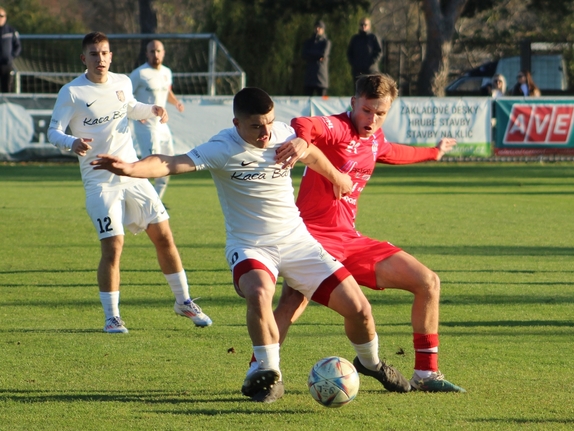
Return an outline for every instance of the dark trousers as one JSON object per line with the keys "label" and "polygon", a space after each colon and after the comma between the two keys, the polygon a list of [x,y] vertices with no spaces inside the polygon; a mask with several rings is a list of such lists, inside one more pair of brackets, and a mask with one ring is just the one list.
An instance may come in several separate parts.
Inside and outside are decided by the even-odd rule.
{"label": "dark trousers", "polygon": [[317,96],[327,96],[327,88],[320,87],[314,86],[306,86],[305,85],[304,90],[305,95],[310,96],[314,96],[316,92]]}
{"label": "dark trousers", "polygon": [[0,65],[0,93],[8,93],[12,92],[13,80],[12,70],[13,70],[11,65]]}

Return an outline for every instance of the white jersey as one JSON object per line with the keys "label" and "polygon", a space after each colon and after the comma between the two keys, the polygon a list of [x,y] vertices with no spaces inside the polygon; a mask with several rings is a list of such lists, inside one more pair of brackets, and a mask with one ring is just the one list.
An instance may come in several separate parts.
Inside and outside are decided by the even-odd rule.
{"label": "white jersey", "polygon": [[205,143],[187,153],[199,170],[208,169],[212,174],[225,219],[227,241],[237,241],[249,245],[260,246],[275,245],[279,242],[288,241],[288,236],[295,233],[307,232],[294,201],[294,192],[289,169],[283,169],[274,161],[275,151],[283,143],[295,137],[294,129],[284,123],[274,121],[270,141],[267,148],[261,149],[247,143],[240,137],[235,128],[225,129]]}
{"label": "white jersey", "polygon": [[[129,162],[137,161],[137,157],[128,125],[128,118],[143,119],[154,117],[152,106],[137,102],[133,95],[131,81],[127,76],[108,72],[108,79],[106,83],[95,83],[90,81],[85,74],[80,76],[64,86],[59,93],[54,108],[48,134],[49,141],[60,148],[70,150],[73,143],[77,138],[90,138],[94,140],[88,144],[93,148],[83,157],[79,157],[82,178],[87,192],[94,189],[112,187],[125,183],[134,182],[132,178],[115,175],[105,170],[94,170],[90,162],[96,159],[98,154],[111,154]],[[72,135],[64,134],[69,125]]]}
{"label": "white jersey", "polygon": [[154,69],[147,62],[137,68],[129,75],[132,82],[134,95],[137,100],[143,103],[154,104],[165,107],[167,103],[167,99],[169,91],[172,85],[172,73],[170,69],[165,66],[161,65],[159,69]]}
{"label": "white jersey", "polygon": [[[133,70],[130,76],[133,87],[133,92],[135,97],[139,102],[158,105],[166,108],[168,95],[172,85],[172,72],[168,67],[161,65],[159,69],[154,69],[147,62]],[[134,123],[134,130],[139,147],[141,156],[144,157],[154,153],[159,153],[171,155],[173,152],[172,136],[167,123],[163,124],[159,122],[159,118],[153,118],[143,123],[136,121]]]}

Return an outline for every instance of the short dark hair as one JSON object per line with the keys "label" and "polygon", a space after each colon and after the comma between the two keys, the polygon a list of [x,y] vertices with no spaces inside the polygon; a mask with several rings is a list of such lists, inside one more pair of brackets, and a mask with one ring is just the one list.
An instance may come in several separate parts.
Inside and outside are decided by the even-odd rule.
{"label": "short dark hair", "polygon": [[398,90],[396,82],[393,78],[386,74],[377,73],[375,74],[368,74],[359,76],[356,82],[356,86],[355,97],[365,97],[368,99],[374,99],[390,97],[392,102],[398,96]]}
{"label": "short dark hair", "polygon": [[262,89],[254,87],[246,87],[241,90],[234,96],[233,103],[233,112],[235,117],[257,115],[264,115],[270,112],[274,108],[274,104],[270,96]]}
{"label": "short dark hair", "polygon": [[93,32],[84,36],[82,43],[82,52],[86,49],[88,45],[97,44],[103,42],[108,42],[109,44],[109,40],[108,38],[104,33],[100,32]]}

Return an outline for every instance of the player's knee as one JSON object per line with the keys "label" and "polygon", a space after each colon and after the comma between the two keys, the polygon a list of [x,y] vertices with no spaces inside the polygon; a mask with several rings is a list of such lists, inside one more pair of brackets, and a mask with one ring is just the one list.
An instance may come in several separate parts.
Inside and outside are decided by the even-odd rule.
{"label": "player's knee", "polygon": [[239,283],[239,287],[245,298],[250,304],[259,306],[272,304],[274,293],[273,289],[270,289],[264,285],[259,283],[256,284],[252,283],[244,282],[240,279]]}
{"label": "player's knee", "polygon": [[424,290],[428,296],[433,297],[440,297],[440,279],[438,275],[432,271],[429,270],[425,275],[422,285],[423,283]]}
{"label": "player's knee", "polygon": [[176,248],[174,240],[172,235],[170,231],[162,232],[162,234],[151,237],[150,238],[154,244],[157,250],[165,252],[169,250],[173,250]]}
{"label": "player's knee", "polygon": [[123,248],[124,241],[123,240],[124,238],[122,234],[117,236],[105,238],[100,241],[101,249],[101,256],[103,260],[110,262],[119,262]]}
{"label": "player's knee", "polygon": [[371,304],[365,299],[354,304],[349,308],[348,313],[346,317],[352,319],[352,320],[362,324],[365,324],[374,318],[372,316],[372,311]]}

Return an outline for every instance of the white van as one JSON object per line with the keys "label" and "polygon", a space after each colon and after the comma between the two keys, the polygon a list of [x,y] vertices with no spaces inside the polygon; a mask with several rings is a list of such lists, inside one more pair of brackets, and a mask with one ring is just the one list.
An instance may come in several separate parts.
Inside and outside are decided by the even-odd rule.
{"label": "white van", "polygon": [[[566,73],[566,65],[562,55],[536,55],[531,57],[531,72],[533,80],[543,93],[546,90],[560,90],[564,91],[568,89],[568,85]],[[496,74],[502,74],[506,78],[508,87],[511,88],[516,82],[516,77],[520,69],[520,57],[508,57],[499,60],[496,70]]]}
{"label": "white van", "polygon": [[[516,77],[520,69],[520,56],[502,58],[493,62],[486,63],[476,68],[466,72],[463,76],[454,81],[446,87],[446,95],[451,96],[482,95],[485,87],[490,81],[494,74],[501,74],[506,78],[507,84],[507,91],[510,91],[516,82]],[[544,96],[545,91],[555,95],[568,90],[568,84],[566,64],[562,55],[532,55],[531,60],[531,72],[534,81]]]}

